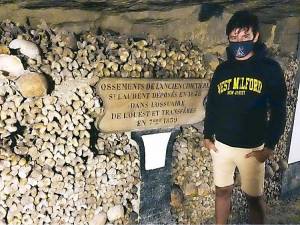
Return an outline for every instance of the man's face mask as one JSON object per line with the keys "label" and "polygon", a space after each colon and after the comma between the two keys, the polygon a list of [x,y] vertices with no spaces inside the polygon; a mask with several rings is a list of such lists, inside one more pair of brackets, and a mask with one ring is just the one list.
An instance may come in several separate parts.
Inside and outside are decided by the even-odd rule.
{"label": "man's face mask", "polygon": [[229,48],[231,52],[236,58],[240,58],[244,57],[250,53],[253,50],[254,44],[253,40],[250,40],[248,41],[234,42],[230,41],[229,44]]}

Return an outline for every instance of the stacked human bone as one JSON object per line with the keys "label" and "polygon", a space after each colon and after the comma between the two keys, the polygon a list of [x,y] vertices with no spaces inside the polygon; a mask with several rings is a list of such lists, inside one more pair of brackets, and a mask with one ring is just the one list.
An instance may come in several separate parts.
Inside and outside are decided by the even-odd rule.
{"label": "stacked human bone", "polygon": [[94,121],[105,110],[102,101],[96,94],[95,86],[100,77],[151,77],[155,78],[172,77],[203,77],[208,74],[202,63],[202,55],[198,49],[192,46],[190,42],[182,43],[175,40],[159,40],[149,36],[139,40],[124,36],[109,33],[93,34],[88,32],[79,34],[75,34],[51,28],[43,22],[36,28],[3,20],[0,27],[1,40],[0,45],[0,160],[0,220],[2,224],[102,224],[107,223],[118,224],[135,223],[138,217],[140,176],[138,147],[130,138],[129,133],[120,133],[105,134],[97,131]]}
{"label": "stacked human bone", "polygon": [[[105,134],[97,131],[94,122],[104,111],[103,103],[95,92],[95,84],[102,77],[181,78],[210,78],[218,62],[217,56],[209,54],[203,55],[200,50],[189,42],[181,43],[173,39],[156,39],[150,35],[138,40],[131,37],[103,32],[99,34],[95,34],[87,32],[76,35],[63,30],[53,29],[42,23],[35,29],[27,25],[21,26],[5,20],[0,27],[1,40],[0,53],[0,140],[1,149],[0,156],[0,219],[3,224],[99,224],[110,223],[117,224],[136,223],[138,215],[140,178],[138,146],[130,139],[129,133],[120,133]],[[214,213],[214,187],[212,182],[211,159],[209,153],[202,145],[202,130],[187,126],[177,139],[174,146],[173,163],[173,177],[174,185],[172,195],[173,212],[179,223],[194,223],[209,222]],[[285,70],[285,74],[288,87],[288,120],[285,133],[276,148],[274,160],[268,162],[266,188],[268,199],[278,196],[281,182],[280,173],[287,167],[285,147],[287,135],[291,125],[296,99],[293,83],[298,63],[292,60]],[[246,205],[244,199],[237,187],[234,193],[235,202],[239,202],[239,210]]]}
{"label": "stacked human bone", "polygon": [[[1,90],[5,89],[2,94],[4,102],[1,106],[1,138],[2,142],[0,158],[1,219],[8,224],[70,224],[98,224],[108,221],[119,223],[125,222],[124,207],[130,212],[138,211],[139,161],[136,147],[130,144],[127,134],[121,133],[107,135],[101,134],[94,146],[92,144],[92,127],[93,118],[89,115],[96,107],[91,87],[82,88],[66,98],[59,97],[54,94],[24,99],[13,85],[12,81],[7,81],[5,76],[1,75]],[[118,153],[117,150],[121,150],[123,154]]]}
{"label": "stacked human bone", "polygon": [[173,209],[177,216],[179,224],[190,224],[209,223],[213,222],[212,218],[214,214],[214,188],[212,166],[210,152],[202,146],[203,134],[192,127],[186,127],[177,139],[174,146],[173,159],[173,179],[175,184],[173,188],[171,197]]}

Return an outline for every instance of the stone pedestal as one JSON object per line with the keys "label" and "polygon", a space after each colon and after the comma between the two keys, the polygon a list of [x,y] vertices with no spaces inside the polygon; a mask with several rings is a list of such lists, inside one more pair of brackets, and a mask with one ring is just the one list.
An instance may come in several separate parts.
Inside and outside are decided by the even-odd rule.
{"label": "stone pedestal", "polygon": [[[285,170],[282,176],[282,184],[281,197],[285,198],[295,194],[300,194],[300,161],[290,163],[286,171]],[[290,156],[291,141],[294,127],[297,124],[294,124],[295,120],[293,123],[293,129],[290,130],[289,139],[287,147],[287,154]],[[296,84],[295,84],[298,88],[298,93],[300,90],[300,69],[298,69],[295,80]],[[298,36],[298,44],[297,59],[300,60],[300,36]],[[299,92],[298,94],[298,102],[297,107],[299,107],[299,100],[300,102],[299,96]],[[300,154],[299,151],[295,154]],[[295,114],[294,116],[294,121],[295,119]]]}
{"label": "stone pedestal", "polygon": [[[140,224],[154,223],[167,224],[171,224],[175,222],[171,215],[170,210],[171,188],[172,153],[173,146],[175,139],[179,132],[179,128],[169,130],[159,130],[139,132],[131,132],[131,138],[136,141],[139,146],[140,152],[140,162],[141,178],[142,178],[140,194],[141,198],[140,207]],[[147,158],[145,158],[145,147],[143,140],[143,135],[164,133],[166,132],[171,132],[169,140],[166,146],[165,164],[163,167],[147,170],[145,166]]]}

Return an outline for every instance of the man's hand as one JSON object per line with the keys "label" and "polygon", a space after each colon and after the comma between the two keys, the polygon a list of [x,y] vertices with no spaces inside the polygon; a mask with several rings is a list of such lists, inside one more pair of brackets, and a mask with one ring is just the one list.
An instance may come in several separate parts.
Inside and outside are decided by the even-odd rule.
{"label": "man's hand", "polygon": [[270,149],[266,147],[265,147],[261,150],[253,151],[253,152],[246,154],[245,158],[246,157],[247,158],[251,157],[255,157],[258,161],[262,163],[266,161],[269,158],[273,157],[273,151]]}
{"label": "man's hand", "polygon": [[205,147],[210,150],[211,149],[215,151],[216,153],[217,151],[217,150],[213,142],[209,139],[204,139],[204,143],[203,141],[204,147]]}

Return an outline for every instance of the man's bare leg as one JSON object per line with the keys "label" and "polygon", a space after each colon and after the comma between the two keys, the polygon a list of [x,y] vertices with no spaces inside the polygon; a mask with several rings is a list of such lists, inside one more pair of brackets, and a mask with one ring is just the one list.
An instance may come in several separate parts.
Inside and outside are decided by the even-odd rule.
{"label": "man's bare leg", "polygon": [[221,187],[217,187],[216,185],[216,191],[215,206],[216,220],[216,224],[227,224],[231,209],[231,194],[233,189],[233,185],[229,185],[231,186]]}
{"label": "man's bare leg", "polygon": [[262,196],[254,197],[246,194],[246,196],[249,208],[249,223],[252,224],[264,224],[265,222],[265,202]]}

